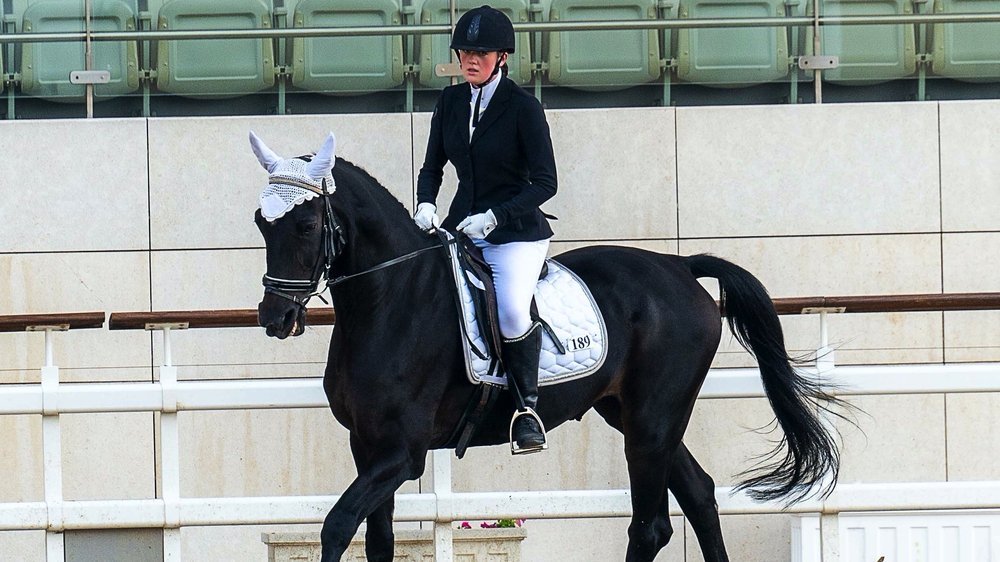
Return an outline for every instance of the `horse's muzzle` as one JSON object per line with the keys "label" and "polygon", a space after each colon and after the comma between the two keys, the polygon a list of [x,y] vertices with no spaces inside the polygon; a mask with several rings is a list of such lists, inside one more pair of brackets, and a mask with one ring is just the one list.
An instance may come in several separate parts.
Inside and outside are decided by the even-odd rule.
{"label": "horse's muzzle", "polygon": [[290,336],[298,336],[305,332],[306,320],[306,308],[282,298],[267,294],[258,306],[258,324],[265,329],[267,336],[276,337],[283,340]]}

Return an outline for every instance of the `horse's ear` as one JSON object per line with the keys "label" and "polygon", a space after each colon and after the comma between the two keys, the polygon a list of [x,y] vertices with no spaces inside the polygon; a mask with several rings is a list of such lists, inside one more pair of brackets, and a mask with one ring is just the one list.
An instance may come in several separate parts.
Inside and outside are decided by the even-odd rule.
{"label": "horse's ear", "polygon": [[335,154],[336,142],[334,134],[330,132],[324,143],[318,152],[312,159],[306,171],[311,178],[322,178],[327,176],[333,166],[335,159]]}
{"label": "horse's ear", "polygon": [[270,173],[275,165],[282,159],[278,155],[269,148],[266,145],[253,131],[250,131],[249,136],[250,143],[253,151],[261,165]]}

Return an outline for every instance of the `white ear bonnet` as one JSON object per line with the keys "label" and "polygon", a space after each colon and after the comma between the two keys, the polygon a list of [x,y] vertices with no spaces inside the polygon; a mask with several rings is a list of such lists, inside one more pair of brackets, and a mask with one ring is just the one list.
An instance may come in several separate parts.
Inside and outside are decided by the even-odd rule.
{"label": "white ear bonnet", "polygon": [[326,193],[332,194],[337,189],[331,172],[335,161],[335,137],[331,132],[323,145],[310,162],[297,158],[282,158],[273,152],[251,130],[250,135],[250,143],[260,163],[269,173],[268,185],[260,192],[259,201],[262,216],[270,222],[276,221],[297,205]]}

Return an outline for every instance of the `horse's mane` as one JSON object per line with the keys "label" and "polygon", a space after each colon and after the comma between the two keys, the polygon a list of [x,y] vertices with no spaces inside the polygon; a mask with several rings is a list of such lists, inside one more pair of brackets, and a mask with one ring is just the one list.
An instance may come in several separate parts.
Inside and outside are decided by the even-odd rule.
{"label": "horse's mane", "polygon": [[342,170],[346,168],[359,182],[363,184],[363,192],[375,199],[379,206],[389,212],[399,212],[408,217],[409,213],[401,202],[384,186],[366,170],[360,166],[341,157],[337,157],[334,170]]}

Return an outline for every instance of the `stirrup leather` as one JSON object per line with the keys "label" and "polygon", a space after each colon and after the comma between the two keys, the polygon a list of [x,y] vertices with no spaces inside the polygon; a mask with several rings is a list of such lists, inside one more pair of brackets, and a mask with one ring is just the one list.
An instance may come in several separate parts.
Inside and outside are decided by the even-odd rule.
{"label": "stirrup leather", "polygon": [[[512,455],[530,454],[547,450],[547,439],[545,439],[546,430],[543,422],[536,412],[531,407],[526,407],[524,411],[520,411],[516,410],[512,416],[509,428],[509,439]],[[523,416],[529,416],[535,419],[538,423],[545,442],[537,446],[525,448],[519,448],[516,443],[513,434],[513,428],[516,420]]]}

